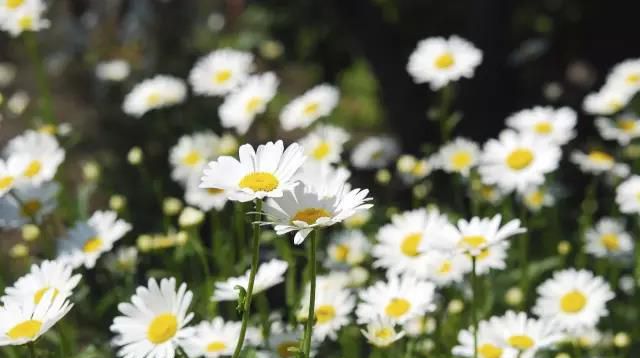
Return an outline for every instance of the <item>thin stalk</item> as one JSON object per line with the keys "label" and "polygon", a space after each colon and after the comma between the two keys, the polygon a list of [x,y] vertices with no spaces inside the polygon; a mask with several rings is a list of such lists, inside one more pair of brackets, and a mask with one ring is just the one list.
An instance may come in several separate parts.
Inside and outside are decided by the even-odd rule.
{"label": "thin stalk", "polygon": [[472,284],[472,299],[471,304],[473,332],[473,345],[474,349],[473,357],[476,358],[478,357],[478,321],[477,310],[478,306],[476,301],[478,292],[477,285],[477,276],[476,269],[477,259],[474,254],[472,257],[471,286]]}
{"label": "thin stalk", "polygon": [[316,282],[316,252],[317,240],[319,235],[319,231],[317,228],[311,236],[308,246],[309,263],[308,261],[309,269],[310,290],[309,307],[306,325],[304,335],[303,347],[304,351],[304,357],[308,358],[310,357],[311,341],[313,329],[315,322],[315,304]]}
{"label": "thin stalk", "polygon": [[451,132],[454,127],[449,123],[450,117],[450,107],[452,103],[454,95],[454,90],[453,85],[449,84],[443,88],[440,93],[441,96],[440,101],[440,107],[438,111],[440,130],[441,140],[443,144],[449,141]]}
{"label": "thin stalk", "polygon": [[35,341],[34,343],[33,341],[28,343],[28,347],[29,353],[31,358],[37,358],[37,356],[35,346]]}
{"label": "thin stalk", "polygon": [[258,266],[259,256],[260,234],[260,226],[259,221],[261,220],[262,200],[256,199],[255,205],[256,207],[256,211],[255,220],[253,224],[253,241],[252,252],[253,250],[251,268],[248,286],[243,308],[242,323],[240,333],[233,356],[233,358],[239,358],[245,338],[249,318],[254,286],[255,278]]}
{"label": "thin stalk", "polygon": [[[529,261],[528,254],[529,240],[529,236],[528,232],[524,232],[520,240],[520,248],[519,246],[520,254],[521,276],[521,280],[520,284],[524,299],[522,300],[523,308],[526,307],[527,296],[528,292],[529,280]],[[527,225],[527,217],[528,213],[525,205],[522,203],[522,210],[520,216],[521,221],[523,226],[526,227]]]}
{"label": "thin stalk", "polygon": [[25,45],[35,68],[36,78],[38,90],[41,98],[40,112],[44,123],[51,124],[55,122],[54,117],[50,91],[46,73],[38,47],[37,34],[29,32],[24,34]]}

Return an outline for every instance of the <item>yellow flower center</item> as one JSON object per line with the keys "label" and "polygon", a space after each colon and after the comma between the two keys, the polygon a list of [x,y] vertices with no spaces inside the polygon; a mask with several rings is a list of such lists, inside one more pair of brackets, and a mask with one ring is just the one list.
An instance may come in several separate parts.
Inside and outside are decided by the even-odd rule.
{"label": "yellow flower center", "polygon": [[48,290],[53,289],[53,292],[52,299],[56,297],[58,295],[59,291],[57,288],[45,287],[36,292],[34,295],[33,300],[34,298],[34,303],[37,304],[41,301],[44,295]]}
{"label": "yellow flower center", "polygon": [[526,350],[534,346],[535,342],[532,338],[526,335],[514,335],[510,337],[509,337],[507,341],[514,348],[520,350]]}
{"label": "yellow flower center", "polygon": [[315,311],[315,314],[317,321],[318,324],[323,324],[328,322],[334,319],[336,315],[336,311],[334,307],[330,305],[321,305],[323,306],[319,306]]}
{"label": "yellow flower center", "polygon": [[47,134],[52,135],[56,134],[57,130],[56,126],[52,124],[44,124],[46,125],[42,125],[38,130],[39,132]]}
{"label": "yellow flower center", "polygon": [[169,340],[174,337],[177,331],[178,325],[176,316],[170,313],[165,313],[159,315],[155,317],[149,326],[147,333],[148,340],[154,344],[160,344],[165,342]]}
{"label": "yellow flower center", "polygon": [[411,308],[411,304],[408,300],[401,298],[393,298],[390,303],[386,306],[385,311],[386,315],[395,318],[399,318],[406,314]]}
{"label": "yellow flower center", "polygon": [[476,257],[477,260],[480,261],[485,259],[490,256],[490,252],[489,248],[484,248],[486,249],[482,249],[478,255]]}
{"label": "yellow flower center", "polygon": [[527,195],[526,200],[529,205],[533,207],[540,207],[543,203],[544,199],[544,195],[542,191],[537,190]]}
{"label": "yellow flower center", "polygon": [[34,215],[38,213],[42,206],[41,202],[35,199],[33,200],[26,201],[22,203],[21,211],[23,216],[28,217],[34,216]]}
{"label": "yellow flower center", "polygon": [[344,262],[346,261],[349,254],[350,250],[349,246],[345,244],[338,244],[340,245],[336,245],[334,252],[335,260],[339,262]]}
{"label": "yellow flower center", "polygon": [[311,116],[315,115],[318,111],[319,107],[319,103],[317,102],[311,102],[307,104],[306,104],[303,110],[303,113],[307,116]]}
{"label": "yellow flower center", "polygon": [[379,329],[374,332],[374,336],[379,339],[383,340],[387,340],[393,337],[395,332],[394,331],[394,330],[388,327],[384,327]]}
{"label": "yellow flower center", "polygon": [[613,157],[606,153],[601,151],[596,150],[592,150],[588,155],[589,159],[595,162],[601,163],[605,164],[614,162],[614,161]]}
{"label": "yellow flower center", "polygon": [[209,188],[205,190],[212,195],[217,195],[223,193],[224,191],[223,189],[215,188]]}
{"label": "yellow flower center", "polygon": [[586,296],[577,290],[573,290],[563,296],[560,301],[560,306],[562,311],[566,313],[577,313],[581,311],[585,306],[587,302]]}
{"label": "yellow flower center", "polygon": [[279,184],[278,180],[273,174],[266,172],[254,172],[247,175],[243,177],[239,183],[239,187],[243,189],[250,189],[256,192],[262,191],[265,192],[269,192],[277,188]]}
{"label": "yellow flower center", "polygon": [[215,84],[223,84],[229,80],[232,76],[232,72],[227,69],[217,71],[213,77],[213,80]]}
{"label": "yellow flower center", "polygon": [[534,129],[536,133],[545,135],[551,133],[553,129],[553,127],[551,123],[547,121],[542,121],[544,122],[538,122],[534,127]]}
{"label": "yellow flower center", "polygon": [[162,98],[160,94],[156,92],[155,92],[148,94],[146,101],[148,106],[156,106],[160,104],[162,100]]}
{"label": "yellow flower center", "polygon": [[315,147],[311,154],[313,158],[317,160],[321,160],[326,157],[329,153],[331,148],[330,147],[329,143],[325,142],[327,141],[323,141]]}
{"label": "yellow flower center", "polygon": [[277,346],[276,350],[280,358],[291,358],[295,356],[295,352],[291,351],[290,348],[296,348],[298,347],[298,343],[293,341],[289,341],[287,342],[283,342]]}
{"label": "yellow flower center", "polygon": [[5,3],[8,8],[14,10],[22,5],[24,5],[23,4],[25,0],[6,0],[6,3]]}
{"label": "yellow flower center", "polygon": [[293,216],[292,221],[301,221],[305,222],[310,225],[315,223],[319,218],[325,217],[329,217],[332,215],[328,211],[322,208],[308,208],[299,211]]}
{"label": "yellow flower center", "polygon": [[18,25],[21,30],[28,30],[33,28],[33,17],[28,15],[23,15],[25,16],[20,17],[18,21]]}
{"label": "yellow flower center", "polygon": [[452,264],[450,260],[447,260],[443,262],[438,269],[438,273],[442,275],[444,275],[451,272],[452,268]]}
{"label": "yellow flower center", "polygon": [[42,322],[38,320],[26,320],[16,325],[7,332],[6,335],[13,340],[24,339],[33,339],[40,331],[42,324]]}
{"label": "yellow flower center", "polygon": [[422,233],[413,233],[406,236],[403,240],[401,244],[401,250],[403,254],[407,256],[412,257],[418,256],[419,252],[418,253],[418,248],[422,240]]}
{"label": "yellow flower center", "polygon": [[488,343],[487,343],[480,345],[478,348],[478,352],[481,358],[500,358],[502,355],[503,350],[499,347],[495,345]]}
{"label": "yellow flower center", "polygon": [[610,234],[605,234],[601,236],[601,242],[604,247],[608,250],[611,251],[615,251],[619,250],[620,243],[617,235],[613,233],[608,233]]}
{"label": "yellow flower center", "polygon": [[0,190],[6,190],[11,187],[14,181],[14,177],[12,176],[7,176],[3,177],[0,177]]}
{"label": "yellow flower center", "polygon": [[624,105],[623,103],[617,100],[610,100],[607,105],[610,110],[615,112],[620,110]]}
{"label": "yellow flower center", "polygon": [[480,235],[471,235],[469,236],[464,236],[461,241],[462,245],[467,247],[468,248],[472,248],[476,249],[484,245],[486,245],[487,241],[485,237]]}
{"label": "yellow flower center", "polygon": [[88,253],[92,253],[97,251],[102,247],[103,243],[103,242],[100,237],[96,236],[94,236],[86,241],[83,246],[83,252]]}
{"label": "yellow flower center", "polygon": [[625,80],[626,80],[627,83],[632,85],[637,84],[640,82],[640,73],[632,73],[627,76]]}
{"label": "yellow flower center", "polygon": [[455,64],[455,60],[452,54],[448,52],[441,55],[436,58],[435,63],[436,68],[441,69],[447,69],[449,68]]}
{"label": "yellow flower center", "polygon": [[465,151],[460,151],[456,153],[451,157],[451,163],[454,169],[459,171],[464,169],[468,167],[472,161],[472,157],[470,153]]}
{"label": "yellow flower center", "polygon": [[618,129],[619,128],[624,132],[632,132],[636,127],[636,121],[633,119],[621,119],[616,122]]}
{"label": "yellow flower center", "polygon": [[256,112],[261,105],[262,105],[263,101],[260,97],[255,96],[251,98],[250,98],[246,105],[246,110],[247,112],[252,114]]}
{"label": "yellow flower center", "polygon": [[184,156],[182,160],[183,163],[188,166],[193,166],[200,162],[202,158],[201,154],[197,151],[196,150],[192,150]]}
{"label": "yellow flower center", "polygon": [[514,170],[520,170],[524,169],[529,166],[534,159],[533,153],[529,149],[520,148],[511,152],[507,157],[506,162],[509,167]]}
{"label": "yellow flower center", "polygon": [[225,343],[221,341],[215,341],[207,345],[206,351],[210,353],[219,352],[220,352],[226,349],[226,347],[227,347]]}
{"label": "yellow flower center", "polygon": [[32,178],[39,174],[42,168],[42,163],[38,160],[32,160],[27,166],[24,171],[23,175],[29,178]]}

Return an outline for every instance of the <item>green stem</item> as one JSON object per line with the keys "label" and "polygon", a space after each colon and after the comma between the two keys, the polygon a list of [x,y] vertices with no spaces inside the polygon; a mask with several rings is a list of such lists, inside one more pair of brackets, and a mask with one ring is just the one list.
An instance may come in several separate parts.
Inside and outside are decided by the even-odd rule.
{"label": "green stem", "polygon": [[474,350],[473,357],[476,358],[478,357],[478,331],[477,300],[477,292],[478,294],[477,285],[477,274],[476,272],[477,260],[476,256],[472,256],[472,269],[471,273],[472,297],[471,308],[472,314],[473,336],[473,344]]}
{"label": "green stem", "polygon": [[30,358],[37,358],[37,356],[35,346],[35,342],[33,341],[28,343],[28,348],[30,356]]}
{"label": "green stem", "polygon": [[255,221],[253,224],[253,243],[252,252],[253,250],[251,269],[247,291],[244,303],[241,328],[240,333],[233,356],[233,358],[239,358],[245,338],[249,318],[254,286],[255,278],[258,269],[260,237],[260,226],[259,222],[261,218],[262,204],[262,200],[256,199],[255,205],[256,211]]}
{"label": "green stem", "polygon": [[316,229],[311,236],[308,246],[309,263],[308,261],[309,269],[310,291],[309,302],[309,306],[307,320],[304,335],[303,347],[304,349],[304,357],[308,358],[310,357],[311,341],[313,329],[315,322],[315,304],[316,282],[316,251],[317,241],[319,234],[319,229]]}
{"label": "green stem", "polygon": [[[524,232],[520,241],[520,254],[521,276],[521,283],[520,283],[523,296],[522,304],[524,309],[526,306],[527,299],[529,280],[529,260],[528,255],[529,237],[528,232]],[[526,207],[523,203],[520,218],[524,227],[528,226],[527,225],[527,211]]]}
{"label": "green stem", "polygon": [[188,358],[188,356],[180,346],[177,346],[176,349],[177,357],[182,358]]}
{"label": "green stem", "polygon": [[450,117],[450,113],[449,113],[454,94],[454,90],[453,85],[449,84],[442,88],[440,92],[441,97],[440,100],[440,107],[438,111],[440,130],[441,140],[443,144],[449,141],[450,137],[451,131],[453,127],[449,122]]}
{"label": "green stem", "polygon": [[44,123],[51,124],[55,122],[54,117],[50,91],[49,89],[46,72],[39,51],[37,37],[35,33],[30,32],[24,34],[25,45],[28,51],[35,68],[37,85],[41,100],[40,112]]}

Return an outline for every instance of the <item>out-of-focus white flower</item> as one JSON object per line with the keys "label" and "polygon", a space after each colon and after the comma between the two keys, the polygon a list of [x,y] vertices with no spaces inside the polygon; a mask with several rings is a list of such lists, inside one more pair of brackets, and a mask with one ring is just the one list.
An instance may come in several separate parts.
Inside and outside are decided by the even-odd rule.
{"label": "out-of-focus white flower", "polygon": [[253,55],[247,52],[225,48],[214,51],[199,59],[191,71],[189,77],[189,81],[195,94],[209,96],[222,96],[227,94],[245,82],[248,78],[254,66],[253,61]]}
{"label": "out-of-focus white flower", "polygon": [[330,125],[323,125],[325,126],[320,126],[300,140],[300,144],[304,149],[309,161],[312,161],[320,163],[335,163],[340,161],[340,157],[343,149],[344,144],[348,141],[350,137],[348,133],[342,128]]}
{"label": "out-of-focus white flower", "polygon": [[624,177],[628,175],[630,170],[627,164],[616,162],[613,156],[601,150],[591,150],[588,154],[578,151],[574,151],[571,155],[571,161],[578,165],[583,172],[593,174],[595,175],[603,173],[610,173],[620,177]]}
{"label": "out-of-focus white flower", "polygon": [[466,177],[469,175],[471,169],[476,165],[479,160],[480,152],[478,145],[474,142],[464,138],[457,138],[441,147],[438,153],[438,167],[449,173],[458,173]]}
{"label": "out-of-focus white flower", "polygon": [[178,222],[181,227],[189,227],[193,226],[198,225],[204,220],[204,213],[201,211],[192,207],[186,206],[182,211],[178,218]]}
{"label": "out-of-focus white flower", "polygon": [[634,139],[640,137],[640,118],[631,113],[624,113],[619,115],[614,119],[604,118],[606,117],[600,117],[595,120],[595,124],[603,138],[609,140],[616,140],[620,145],[625,146],[630,143]]}
{"label": "out-of-focus white flower", "polygon": [[119,82],[125,80],[129,76],[130,72],[130,66],[128,62],[124,60],[120,59],[116,59],[112,60],[106,61],[101,62],[96,65],[96,74],[97,78],[103,80],[108,81]]}
{"label": "out-of-focus white flower", "polygon": [[36,32],[42,29],[48,28],[50,24],[48,20],[44,18],[44,13],[46,9],[46,5],[44,1],[40,0],[7,0],[0,3],[0,29],[8,32],[11,36],[16,37],[26,31],[32,31]]}
{"label": "out-of-focus white flower", "polygon": [[367,324],[366,329],[361,330],[362,334],[364,335],[368,342],[377,347],[387,347],[404,337],[405,333],[404,331],[396,331],[394,322],[390,318],[380,317],[379,318]]}
{"label": "out-of-focus white flower", "polygon": [[9,142],[4,151],[5,155],[9,158],[8,163],[9,166],[17,169],[19,173],[16,181],[30,183],[35,185],[39,185],[44,182],[53,179],[57,171],[58,167],[63,161],[65,157],[65,150],[59,146],[58,142],[54,136],[45,133],[29,130],[23,134],[14,138]]}
{"label": "out-of-focus white flower", "polygon": [[173,106],[182,102],[186,99],[187,91],[186,86],[183,80],[172,76],[164,75],[156,75],[155,77],[145,80],[138,84],[126,95],[123,105],[123,111],[127,114],[138,118],[143,116],[147,112],[156,109]]}
{"label": "out-of-focus white flower", "polygon": [[564,107],[557,109],[550,107],[544,107],[538,106],[533,108],[520,111],[507,118],[506,122],[508,126],[522,132],[528,132],[548,140],[559,146],[566,144],[575,136],[574,128],[577,121],[577,116],[574,110],[568,107]]}
{"label": "out-of-focus white flower", "polygon": [[301,96],[295,99],[285,106],[282,111],[280,117],[280,122],[283,129],[288,131],[297,128],[306,128],[319,118],[329,115],[338,103],[339,97],[339,91],[334,87],[327,84],[323,84],[314,87],[306,92]]}
{"label": "out-of-focus white flower", "polygon": [[585,97],[583,104],[583,109],[588,113],[598,115],[609,115],[614,114],[626,107],[633,95],[635,93],[624,86],[609,84],[604,86],[597,92],[589,94]]}
{"label": "out-of-focus white flower", "polygon": [[615,200],[618,205],[621,212],[627,214],[640,214],[640,176],[637,175],[633,175],[619,185],[616,189],[616,196]]}
{"label": "out-of-focus white flower", "polygon": [[599,258],[606,257],[617,257],[631,253],[633,249],[633,241],[630,234],[625,231],[624,223],[612,218],[606,217],[601,219],[596,223],[595,227],[588,230],[585,235],[586,241],[585,251]]}
{"label": "out-of-focus white flower", "polygon": [[384,167],[399,154],[399,145],[395,139],[388,137],[381,136],[379,137],[370,137],[359,143],[352,152],[351,157],[351,164],[355,167],[361,169],[378,169]]}

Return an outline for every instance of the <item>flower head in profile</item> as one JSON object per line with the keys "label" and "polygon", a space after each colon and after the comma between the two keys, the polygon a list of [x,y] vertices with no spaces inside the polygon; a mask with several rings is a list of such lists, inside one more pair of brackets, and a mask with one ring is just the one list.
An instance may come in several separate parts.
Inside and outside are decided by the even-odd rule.
{"label": "flower head in profile", "polygon": [[35,341],[44,334],[70,311],[73,306],[64,295],[56,295],[54,290],[47,290],[37,303],[32,299],[22,301],[6,300],[0,310],[0,346],[13,345],[20,345]]}
{"label": "flower head in profile", "polygon": [[113,340],[114,345],[119,346],[118,357],[174,358],[177,346],[193,333],[185,326],[193,319],[193,313],[187,313],[193,297],[192,292],[187,290],[187,286],[183,283],[177,288],[175,278],[164,278],[159,283],[154,279],[149,279],[147,286],[138,287],[130,302],[118,304],[118,309],[122,315],[115,318],[110,328],[116,335]]}
{"label": "flower head in profile", "polygon": [[309,161],[325,164],[331,163],[331,164],[339,162],[344,145],[350,138],[349,134],[342,128],[330,125],[323,125],[316,128],[306,136],[300,140],[300,144],[304,149]]}
{"label": "flower head in profile", "polygon": [[594,328],[600,319],[609,314],[606,305],[607,301],[612,300],[615,296],[609,285],[602,277],[594,276],[591,272],[583,270],[568,269],[554,273],[553,277],[542,283],[537,290],[539,297],[533,310],[542,319],[553,320],[555,326],[574,333],[588,328]]}
{"label": "flower head in profile", "polygon": [[7,164],[11,171],[16,173],[15,181],[22,183],[30,183],[35,185],[39,185],[54,178],[58,168],[65,158],[65,151],[60,146],[55,136],[40,131],[28,130],[21,135],[11,139],[3,151],[8,159]]}
{"label": "flower head in profile", "polygon": [[416,83],[429,83],[432,90],[437,90],[447,85],[448,83],[456,81],[462,78],[469,78],[473,77],[475,69],[482,61],[482,52],[472,44],[466,40],[454,35],[447,39],[442,37],[432,37],[420,41],[409,59],[407,70]]}
{"label": "flower head in profile", "polygon": [[621,183],[616,189],[616,197],[615,199],[620,211],[626,214],[636,214],[640,213],[640,176],[637,175],[633,175]]}
{"label": "flower head in profile", "polygon": [[630,254],[634,246],[632,237],[626,230],[623,222],[610,217],[604,217],[597,222],[594,227],[586,231],[586,244],[585,251],[599,258],[610,257],[618,257]]}
{"label": "flower head in profile", "polygon": [[626,146],[633,140],[640,137],[640,118],[632,113],[622,113],[613,119],[602,117],[597,118],[595,121],[596,126],[603,139],[617,141],[619,145]]}
{"label": "flower head in profile", "polygon": [[127,232],[131,230],[131,225],[122,219],[118,219],[117,214],[112,211],[97,211],[86,221],[79,221],[75,225],[68,233],[67,238],[60,243],[59,260],[69,264],[75,268],[85,265],[86,268],[93,268],[98,259],[102,254],[111,250],[115,242],[121,239]]}
{"label": "flower head in profile", "polygon": [[14,161],[12,163],[6,162],[0,158],[0,198],[13,189],[14,185],[16,185],[16,181],[20,174],[20,169],[18,163]]}
{"label": "flower head in profile", "polygon": [[619,177],[624,177],[628,175],[630,170],[627,164],[617,163],[614,157],[605,151],[595,149],[587,153],[582,152],[577,150],[571,153],[571,161],[579,166],[579,167],[583,172],[595,175],[605,173],[612,174]]}
{"label": "flower head in profile", "polygon": [[390,319],[386,317],[379,317],[366,325],[366,329],[361,329],[362,334],[364,335],[368,342],[377,347],[388,347],[405,336],[405,331],[397,331],[395,327],[395,323]]}
{"label": "flower head in profile", "polygon": [[218,112],[223,128],[234,128],[238,134],[244,135],[248,130],[257,115],[265,112],[267,105],[275,95],[279,82],[275,74],[271,72],[252,76],[242,85],[226,96],[223,104],[219,107]]}
{"label": "flower head in profile", "polygon": [[43,261],[40,265],[32,264],[30,272],[18,279],[13,286],[5,288],[5,296],[1,298],[3,302],[12,301],[22,303],[28,301],[32,301],[37,304],[42,300],[45,294],[49,291],[53,292],[53,297],[61,296],[65,298],[71,296],[73,290],[77,285],[81,278],[80,274],[72,275],[72,268],[64,263],[57,261]]}
{"label": "flower head in profile", "polygon": [[95,69],[96,77],[101,80],[106,81],[119,82],[125,80],[129,76],[130,72],[130,67],[129,63],[125,60],[121,59],[114,59],[112,60],[104,61],[97,64]]}
{"label": "flower head in profile", "polygon": [[182,103],[185,99],[187,94],[187,89],[183,80],[172,76],[164,75],[157,75],[152,78],[144,80],[138,84],[126,95],[123,105],[123,111],[127,114],[139,118],[149,111],[172,106]]}
{"label": "flower head in profile", "polygon": [[301,183],[292,190],[286,191],[282,197],[273,198],[266,203],[265,212],[268,224],[273,225],[277,235],[283,235],[290,232],[295,232],[294,242],[296,245],[301,244],[309,233],[315,228],[331,226],[344,220],[359,211],[371,208],[372,204],[366,203],[372,199],[367,197],[369,190],[361,189],[344,190],[337,192],[335,196],[324,196]]}
{"label": "flower head in profile", "polygon": [[282,197],[285,190],[292,189],[297,183],[293,178],[305,160],[302,148],[296,143],[290,145],[285,149],[282,140],[261,145],[255,149],[249,144],[242,145],[239,150],[239,160],[229,156],[222,156],[208,164],[201,179],[200,188],[207,189],[223,189],[230,200],[244,202],[267,197]]}
{"label": "flower head in profile", "polygon": [[351,164],[358,169],[378,169],[387,166],[399,153],[399,146],[397,141],[391,137],[381,136],[376,136],[372,137],[369,137],[358,144],[353,150],[351,154]]}
{"label": "flower head in profile", "polygon": [[245,82],[248,78],[254,66],[253,61],[253,55],[250,53],[228,48],[216,50],[199,59],[189,74],[189,81],[195,94],[209,96],[222,96],[227,94]]}
{"label": "flower head in profile", "polygon": [[497,139],[491,139],[485,144],[479,168],[482,182],[487,185],[495,185],[505,192],[517,191],[521,192],[533,185],[540,185],[544,183],[545,175],[555,170],[558,166],[561,154],[559,147],[546,140],[527,132],[520,133],[510,130],[504,130]]}
{"label": "flower head in profile", "polygon": [[574,110],[568,107],[557,108],[537,106],[530,109],[522,110],[510,116],[506,121],[508,126],[520,132],[527,132],[539,137],[550,140],[553,143],[560,146],[569,142],[576,135],[574,130],[577,120],[577,116]]}
{"label": "flower head in profile", "polygon": [[632,93],[634,93],[640,90],[640,59],[636,58],[634,59],[627,59],[617,64],[613,67],[606,80],[607,84],[625,89]]}
{"label": "flower head in profile", "polygon": [[587,113],[597,115],[612,115],[618,113],[628,105],[634,93],[628,87],[610,83],[612,84],[606,84],[597,92],[589,94],[586,96],[583,102],[583,108]]}
{"label": "flower head in profile", "polygon": [[283,129],[289,131],[298,128],[306,128],[318,119],[330,114],[337,104],[339,99],[339,91],[334,87],[327,84],[321,84],[309,90],[299,97],[293,100],[283,108],[280,117],[280,122]]}
{"label": "flower head in profile", "polygon": [[[257,294],[277,285],[284,281],[284,275],[288,267],[287,261],[272,259],[274,260],[261,264],[258,269],[254,283],[253,294]],[[244,275],[237,277],[231,277],[221,282],[216,282],[214,293],[212,300],[217,302],[224,301],[234,301],[238,299],[238,291],[235,286],[240,286],[248,290],[250,271],[249,269]]]}

